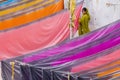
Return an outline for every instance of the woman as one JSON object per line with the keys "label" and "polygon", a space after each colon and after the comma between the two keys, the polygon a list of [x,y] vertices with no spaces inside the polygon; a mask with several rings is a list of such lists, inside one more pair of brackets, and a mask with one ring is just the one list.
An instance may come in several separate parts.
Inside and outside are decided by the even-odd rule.
{"label": "woman", "polygon": [[80,35],[90,32],[90,30],[88,26],[89,26],[90,16],[88,11],[87,8],[84,7],[82,10],[82,15],[83,13],[82,17],[79,21],[80,24],[79,29],[79,35]]}

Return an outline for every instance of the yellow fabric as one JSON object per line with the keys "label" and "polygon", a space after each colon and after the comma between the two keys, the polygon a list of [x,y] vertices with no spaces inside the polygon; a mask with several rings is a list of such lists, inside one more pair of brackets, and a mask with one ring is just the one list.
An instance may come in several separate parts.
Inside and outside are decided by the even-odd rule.
{"label": "yellow fabric", "polygon": [[76,0],[70,0],[70,13],[73,14],[74,14],[75,9],[76,5]]}
{"label": "yellow fabric", "polygon": [[76,18],[75,14],[74,14],[76,6],[76,0],[69,0],[69,6],[71,18],[71,23],[70,23],[72,27],[76,26],[74,25],[74,21]]}
{"label": "yellow fabric", "polygon": [[105,71],[101,72],[97,74],[97,77],[103,77],[109,74],[111,74],[115,72],[120,71],[120,67],[118,67]]}
{"label": "yellow fabric", "polygon": [[2,16],[13,12],[17,12],[18,11],[32,6],[43,1],[44,0],[33,0],[33,1],[26,4],[21,5],[16,7],[10,8],[6,10],[0,11],[0,16]]}

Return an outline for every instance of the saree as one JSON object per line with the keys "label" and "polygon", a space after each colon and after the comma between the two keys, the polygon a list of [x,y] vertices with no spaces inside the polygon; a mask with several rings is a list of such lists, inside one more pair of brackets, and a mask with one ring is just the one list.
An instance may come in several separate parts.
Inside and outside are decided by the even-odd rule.
{"label": "saree", "polygon": [[86,14],[83,14],[82,18],[80,19],[79,20],[79,24],[80,24],[78,29],[79,35],[80,35],[90,32],[89,26],[90,16],[88,11],[88,9]]}

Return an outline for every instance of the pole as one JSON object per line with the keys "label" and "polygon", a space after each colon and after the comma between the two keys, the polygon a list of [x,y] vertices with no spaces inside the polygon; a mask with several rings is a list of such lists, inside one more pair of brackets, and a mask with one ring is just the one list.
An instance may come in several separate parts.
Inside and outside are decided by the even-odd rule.
{"label": "pole", "polygon": [[70,22],[69,26],[70,32],[70,39],[72,39],[74,34],[73,33],[72,19],[72,11],[71,13],[72,4],[71,0],[69,0],[68,5],[69,12],[70,12],[69,16]]}
{"label": "pole", "polygon": [[74,38],[73,37],[73,32],[72,21],[72,17],[70,13],[70,29],[69,27],[70,31],[70,39]]}

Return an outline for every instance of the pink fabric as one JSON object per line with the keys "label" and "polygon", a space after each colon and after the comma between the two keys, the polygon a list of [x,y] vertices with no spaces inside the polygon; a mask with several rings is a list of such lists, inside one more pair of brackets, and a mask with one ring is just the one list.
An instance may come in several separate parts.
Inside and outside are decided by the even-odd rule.
{"label": "pink fabric", "polygon": [[[59,13],[54,16],[47,18],[43,20],[32,23],[24,27],[18,29],[14,29],[6,32],[1,32],[0,35],[0,60],[4,59],[9,58],[15,57],[20,55],[29,53],[30,52],[35,51],[39,49],[39,50],[43,48],[49,47],[61,42],[67,38],[68,36],[69,38],[69,12],[67,11],[66,11]],[[79,11],[76,11],[77,13],[75,14],[80,13],[79,10],[80,11],[82,7],[82,5],[81,5],[75,9]],[[79,18],[79,15],[76,16]]]}
{"label": "pink fabric", "polygon": [[96,67],[104,65],[111,62],[120,58],[120,50],[118,50],[110,54],[103,57],[101,57],[89,62],[82,65],[78,65],[78,66],[72,68],[71,72],[76,72],[74,73],[78,72],[91,69],[96,68]]}
{"label": "pink fabric", "polygon": [[75,26],[74,31],[74,35],[77,31],[79,26],[79,17],[77,16],[80,16],[81,8],[80,6],[79,9],[75,11],[76,20],[74,22]]}

